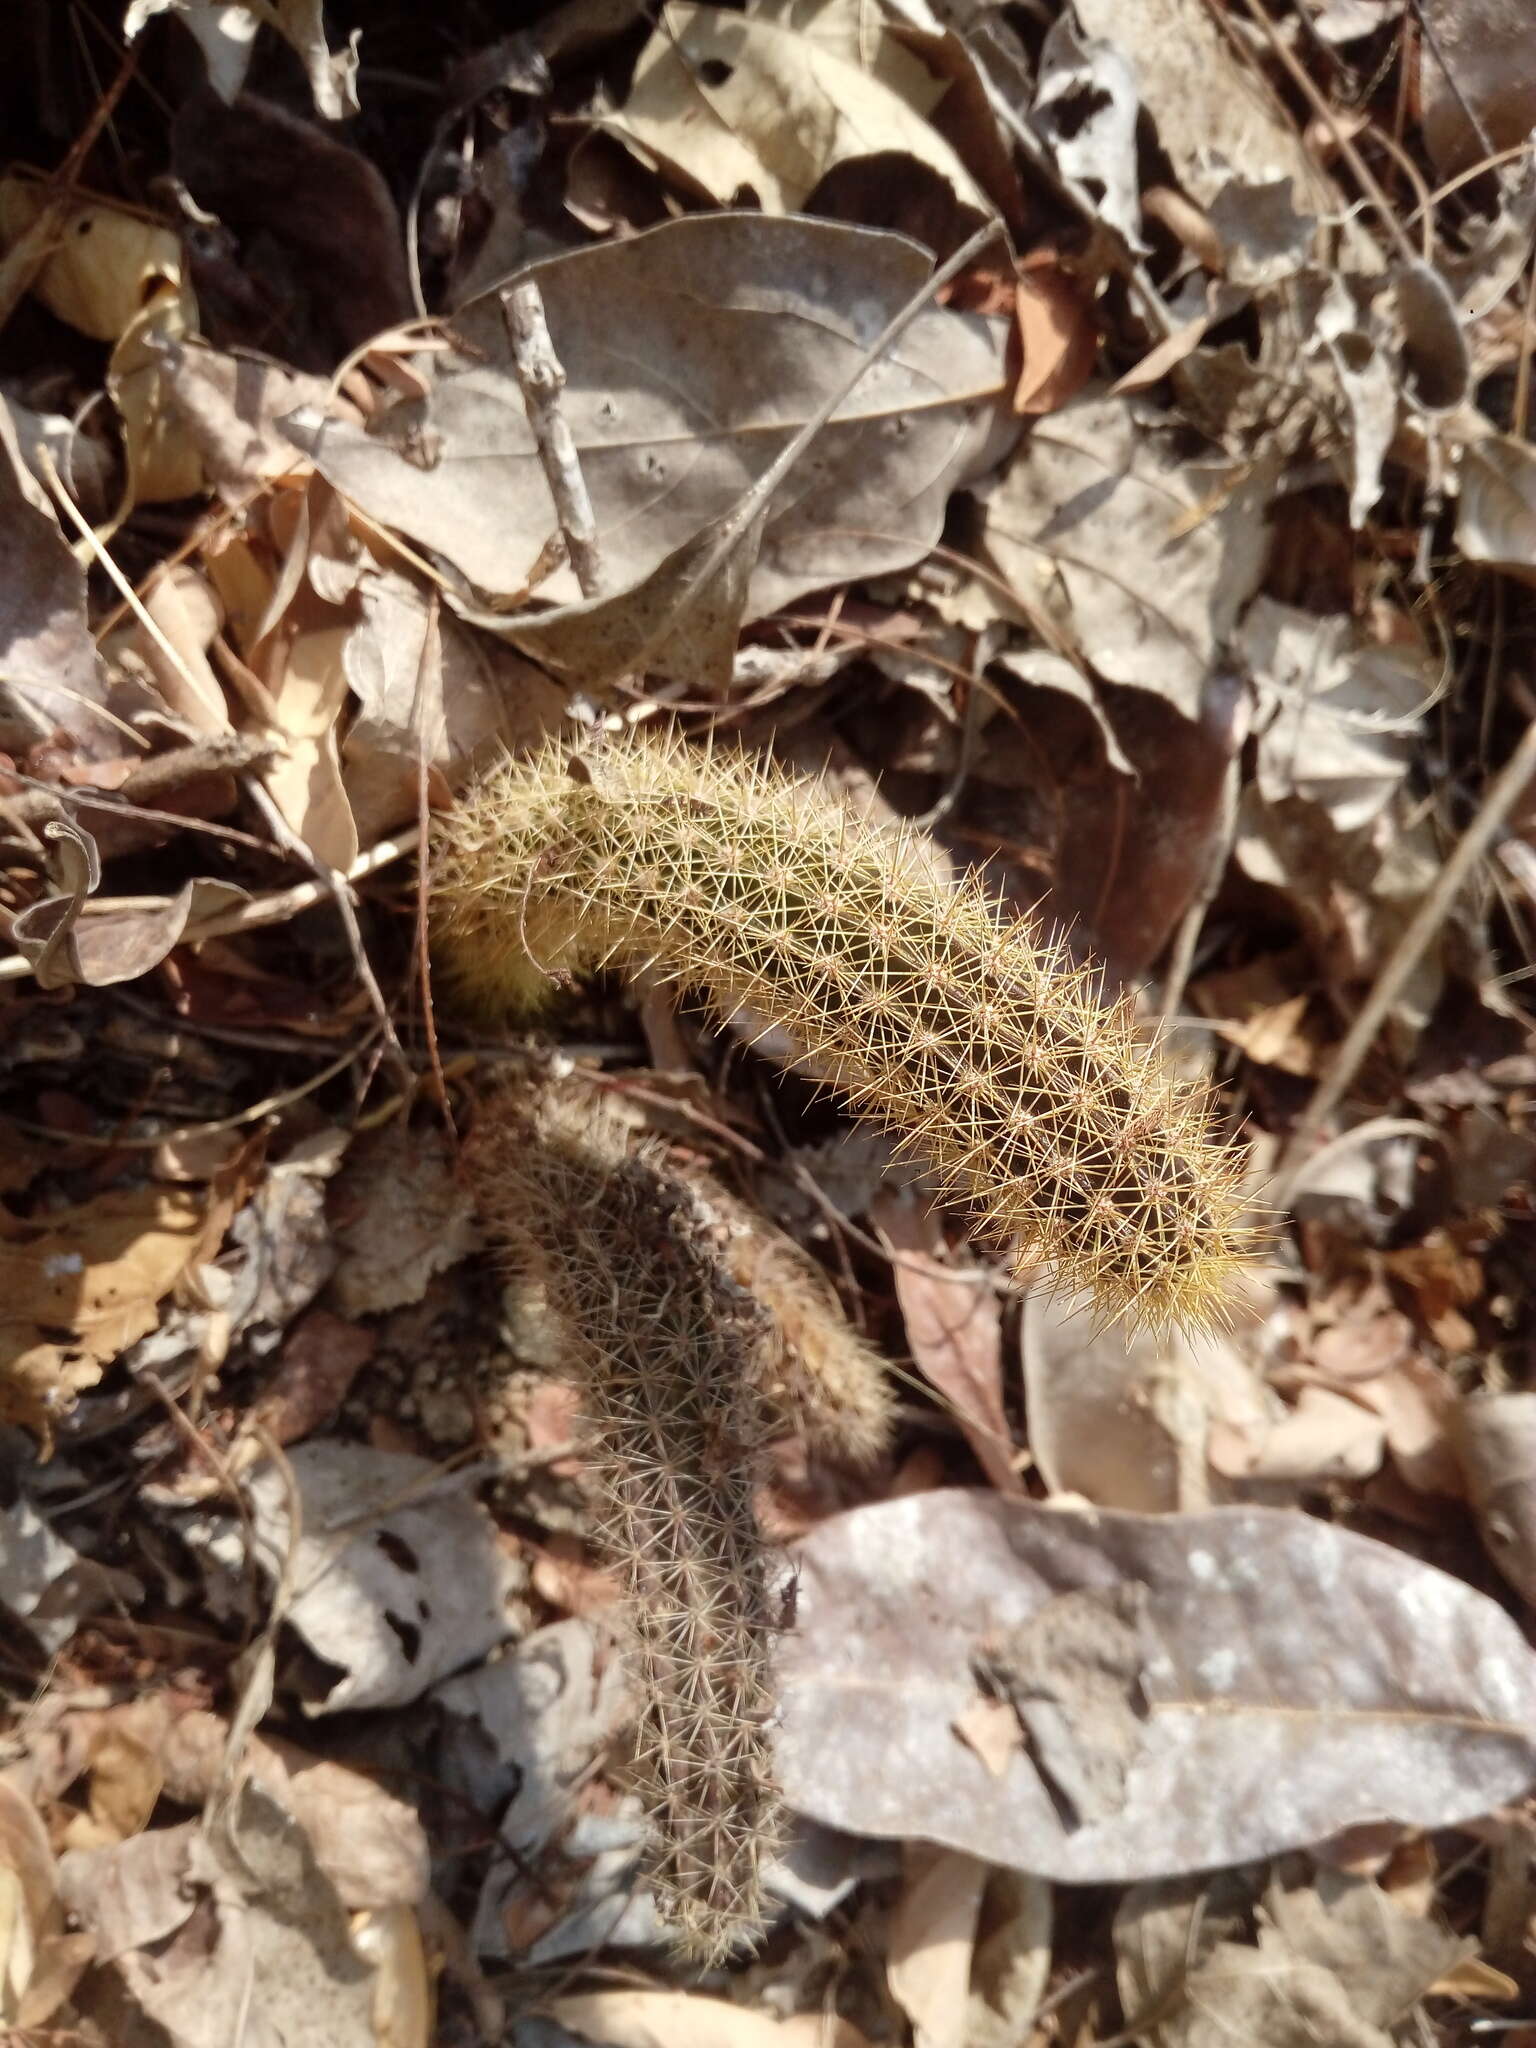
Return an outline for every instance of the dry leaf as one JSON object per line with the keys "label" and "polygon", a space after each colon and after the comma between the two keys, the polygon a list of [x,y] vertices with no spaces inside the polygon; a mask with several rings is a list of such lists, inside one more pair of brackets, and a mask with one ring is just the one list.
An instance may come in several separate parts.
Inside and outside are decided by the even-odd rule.
{"label": "dry leaf", "polygon": [[1011,402],[1016,415],[1041,415],[1057,410],[1074,398],[1092,375],[1098,349],[1098,333],[1086,292],[1060,265],[1052,251],[1036,249],[1018,265],[1015,315],[1022,346],[1022,368]]}
{"label": "dry leaf", "polygon": [[1124,55],[1111,39],[1085,34],[1073,12],[1063,11],[1051,25],[1042,48],[1031,125],[1045,138],[1059,170],[1094,196],[1099,217],[1133,249],[1142,249],[1136,145],[1137,102],[1134,75]]}
{"label": "dry leaf", "polygon": [[1528,1602],[1536,1602],[1536,1392],[1486,1393],[1464,1401],[1452,1416],[1452,1433],[1485,1546],[1503,1574]]}
{"label": "dry leaf", "polygon": [[1176,1958],[1177,1975],[1155,1987],[1149,2009],[1173,1997],[1177,2008],[1155,2029],[1158,2048],[1229,2048],[1234,2040],[1261,2042],[1270,2048],[1313,2048],[1324,2039],[1334,2048],[1390,2048],[1394,2029],[1440,1978],[1470,1954],[1473,1947],[1433,1921],[1401,1911],[1373,1882],[1324,1870],[1311,1888],[1270,1887],[1260,1910],[1257,1946],[1231,1940],[1216,1941],[1185,1976],[1186,1956]]}
{"label": "dry leaf", "polygon": [[351,629],[344,625],[326,625],[296,632],[274,643],[266,678],[271,724],[284,743],[284,756],[264,773],[267,788],[287,824],[321,862],[342,872],[352,865],[359,851],[359,836],[341,778],[337,722],[347,700],[348,682],[343,658]]}
{"label": "dry leaf", "polygon": [[180,941],[187,925],[249,900],[249,892],[230,882],[201,877],[184,884],[174,897],[119,908],[63,893],[47,895],[12,920],[10,936],[17,949],[37,967],[40,986],[57,987],[77,983],[99,988],[137,979],[163,961]]}
{"label": "dry leaf", "polygon": [[8,572],[0,589],[0,702],[21,727],[42,737],[58,728],[72,737],[88,758],[104,758],[121,750],[118,728],[92,709],[105,698],[103,672],[86,619],[84,571],[63,536],[48,497],[23,462],[11,408],[0,395],[0,539]]}
{"label": "dry leaf", "polygon": [[1460,487],[1455,543],[1467,559],[1499,568],[1527,582],[1536,582],[1536,450],[1515,436],[1491,435],[1473,441],[1462,451]]}
{"label": "dry leaf", "polygon": [[967,1990],[988,1865],[962,1852],[913,1842],[906,1847],[904,1887],[891,1915],[886,1974],[890,1994],[912,2022],[915,2048],[968,2048]]}
{"label": "dry leaf", "polygon": [[135,1837],[114,1848],[70,1853],[61,1862],[61,1883],[71,1910],[100,1943],[100,1953],[113,1963],[109,1981],[93,1977],[90,1998],[79,2000],[88,2017],[99,2010],[113,2039],[123,2035],[111,2017],[123,1998],[163,2031],[170,2048],[225,2048],[238,2039],[248,2048],[378,2048],[373,2023],[373,1972],[352,1947],[346,1914],[297,1822],[264,1792],[249,1784],[206,1831],[196,1822]]}
{"label": "dry leaf", "polygon": [[[858,1833],[923,1838],[1067,1882],[1117,1882],[1245,1861],[1383,1817],[1426,1827],[1449,1825],[1521,1796],[1536,1775],[1536,1658],[1497,1604],[1410,1557],[1296,1513],[1242,1507],[1181,1516],[1076,1515],[976,1492],[938,1491],[868,1507],[823,1522],[795,1547],[800,1575],[796,1627],[779,1641],[776,1765],[788,1803],[824,1823]],[[971,1663],[984,1638],[1028,1622],[1060,1594],[1144,1587],[1141,1744],[1126,1769],[1123,1805],[1104,1818],[1068,1826],[1029,1755],[1017,1754],[1001,1784],[952,1728],[977,1693]]]}
{"label": "dry leaf", "polygon": [[370,1314],[421,1300],[432,1277],[456,1264],[480,1243],[472,1199],[457,1177],[447,1141],[439,1126],[415,1128],[397,1120],[354,1143],[332,1187],[329,1206],[339,1259],[331,1286],[336,1304],[347,1317]]}
{"label": "dry leaf", "polygon": [[89,1935],[67,1933],[65,1910],[59,1897],[57,1870],[47,1833],[32,1801],[23,1794],[22,1783],[0,1778],[0,2026],[8,2032],[43,2028],[67,1997],[90,1959],[94,1944]]}
{"label": "dry leaf", "polygon": [[639,147],[640,158],[676,169],[723,207],[757,201],[765,213],[798,213],[831,167],[871,156],[907,156],[945,179],[957,200],[983,214],[992,209],[954,151],[926,121],[949,86],[856,0],[758,0],[745,14],[669,0],[640,58],[624,105],[603,127]]}
{"label": "dry leaf", "polygon": [[1273,471],[1264,460],[1234,470],[1215,455],[1193,463],[1124,399],[1086,395],[1038,422],[1001,479],[978,492],[984,519],[982,542],[988,558],[1019,594],[1023,609],[1042,608],[1084,660],[1106,680],[1156,692],[1191,719],[1199,718],[1205,686],[1264,567],[1268,540],[1264,517]]}
{"label": "dry leaf", "polygon": [[[319,1439],[295,1446],[287,1455],[303,1518],[291,1566],[294,1591],[286,1621],[337,1675],[321,1698],[304,1702],[312,1714],[409,1704],[448,1673],[479,1660],[511,1631],[506,1603],[511,1577],[487,1513],[465,1492],[463,1479],[443,1476],[428,1460],[337,1440]],[[255,1560],[273,1581],[283,1571],[291,1540],[285,1484],[270,1464],[254,1474],[248,1487]],[[184,1526],[188,1539],[243,1581],[246,1542],[241,1524],[224,1515],[192,1518]]]}
{"label": "dry leaf", "polygon": [[1051,1885],[1026,1873],[995,1869],[990,1872],[983,1902],[982,1933],[973,1953],[964,2048],[1018,2048],[1028,2040],[1050,1976],[1052,1957],[1053,1895]]}
{"label": "dry leaf", "polygon": [[871,2048],[865,2036],[849,2022],[817,2012],[779,2020],[737,2004],[684,1992],[616,1989],[552,1999],[546,2010],[558,2024],[605,2048]]}
{"label": "dry leaf", "polygon": [[757,202],[767,214],[796,214],[828,171],[857,159],[901,154],[945,178],[959,202],[983,216],[992,210],[955,152],[926,120],[948,87],[859,0],[756,0],[743,16],[721,7],[668,0],[638,61],[624,105],[603,126],[637,148],[643,160],[669,165],[722,206]]}
{"label": "dry leaf", "polygon": [[170,13],[182,21],[197,40],[207,60],[209,80],[222,99],[231,101],[243,85],[257,28],[265,22],[275,27],[301,59],[317,111],[328,121],[345,120],[360,113],[356,88],[359,30],[353,30],[346,50],[332,53],[325,41],[322,0],[238,0],[131,0],[123,24],[124,41],[132,42],[155,15]]}
{"label": "dry leaf", "polygon": [[1038,1469],[1052,1493],[1075,1495],[1105,1507],[1142,1512],[1186,1510],[1210,1504],[1205,1445],[1213,1423],[1243,1433],[1265,1431],[1271,1413],[1259,1379],[1232,1338],[1214,1335],[1200,1338],[1094,1328],[1090,1302],[1054,1299],[1035,1289],[1026,1298],[1020,1331],[1029,1443]]}
{"label": "dry leaf", "polygon": [[1248,608],[1238,641],[1258,692],[1258,792],[1271,805],[1294,796],[1323,807],[1338,832],[1357,830],[1379,814],[1409,770],[1422,713],[1434,690],[1422,647],[1371,645],[1348,616],[1321,617],[1261,596]]}
{"label": "dry leaf", "polygon": [[459,785],[474,766],[495,754],[528,750],[563,721],[566,697],[540,669],[482,633],[474,633],[441,609],[432,623],[428,601],[417,587],[398,574],[365,572],[356,590],[363,617],[346,642],[343,659],[347,680],[358,704],[342,747],[344,784],[362,842],[368,844],[417,813],[420,764],[425,761],[435,793]]}
{"label": "dry leaf", "polygon": [[[563,403],[594,504],[608,592],[630,591],[727,514],[929,275],[928,258],[905,239],[820,221],[728,214],[699,216],[532,266],[568,382]],[[1004,385],[1002,344],[985,322],[934,308],[922,313],[881,363],[870,368],[774,501],[750,585],[749,616],[774,610],[812,588],[917,561],[937,538],[948,493],[975,455],[975,411],[992,403]],[[427,401],[402,400],[366,433],[303,410],[287,423],[292,438],[370,516],[436,549],[484,591],[522,600],[558,524],[507,353],[499,305],[492,298],[465,310],[457,323],[487,360],[441,359]],[[574,578],[561,570],[536,591],[578,613]],[[611,314],[624,306],[621,336]]]}
{"label": "dry leaf", "polygon": [[1200,0],[1144,0],[1129,9],[1119,0],[1079,0],[1075,10],[1087,34],[1105,38],[1128,65],[1136,96],[1155,122],[1158,138],[1191,198],[1208,205],[1235,170],[1254,185],[1282,178],[1315,206],[1325,203],[1326,187],[1313,167],[1291,120],[1254,70],[1239,60],[1232,43]]}
{"label": "dry leaf", "polygon": [[[57,317],[93,339],[114,344],[106,385],[123,419],[127,476],[123,507],[192,495],[201,487],[202,472],[196,449],[167,411],[161,341],[178,341],[197,329],[197,304],[185,276],[180,239],[165,226],[112,205],[71,199],[61,212],[55,248],[34,279],[32,291]],[[14,176],[0,179],[0,242],[12,248],[58,197],[42,181]]]}
{"label": "dry leaf", "polygon": [[97,1383],[102,1367],[157,1324],[158,1306],[191,1261],[203,1255],[205,1202],[186,1190],[151,1186],[107,1192],[78,1207],[41,1212],[35,1221],[5,1220],[0,1242],[0,1417],[46,1432],[50,1421],[65,1411],[78,1391]]}
{"label": "dry leaf", "polygon": [[914,1361],[954,1415],[989,1479],[1003,1493],[1020,1498],[1024,1491],[1001,1393],[1002,1363],[1001,1308],[988,1270],[973,1266],[958,1271],[932,1255],[944,1245],[939,1220],[910,1197],[886,1190],[875,1197],[869,1212],[895,1254],[891,1270]]}

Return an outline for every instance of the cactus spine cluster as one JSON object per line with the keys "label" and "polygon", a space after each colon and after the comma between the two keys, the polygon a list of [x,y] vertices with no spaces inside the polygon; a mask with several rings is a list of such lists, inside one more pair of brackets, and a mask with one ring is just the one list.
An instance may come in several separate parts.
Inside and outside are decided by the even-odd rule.
{"label": "cactus spine cluster", "polygon": [[769,1319],[727,1275],[714,1248],[714,1228],[685,1189],[647,1148],[634,1149],[617,1118],[572,1090],[494,1095],[481,1105],[463,1163],[483,1217],[521,1274],[542,1285],[585,1409],[589,1464],[601,1496],[601,1540],[620,1576],[639,1719],[630,1772],[650,1820],[646,1872],[681,1952],[706,1965],[720,1960],[765,1919],[760,1867],[777,1847],[781,1825],[768,1762],[770,1602],[752,1498],[773,1348]]}
{"label": "cactus spine cluster", "polygon": [[1244,1197],[1237,1155],[1211,1138],[1204,1091],[1181,1080],[1141,1034],[1127,1002],[1105,1003],[1095,978],[1029,922],[1001,923],[979,879],[945,883],[894,834],[853,819],[824,788],[727,750],[699,750],[674,737],[633,735],[598,742],[580,756],[558,741],[490,776],[444,819],[433,855],[437,955],[463,994],[485,1009],[526,1010],[549,981],[608,964],[638,968],[706,992],[722,1016],[743,1009],[784,1029],[821,1074],[925,1163],[946,1196],[972,1205],[989,1228],[1016,1245],[1022,1272],[1046,1266],[1061,1289],[1093,1292],[1106,1313],[1145,1325],[1202,1325],[1220,1316],[1228,1277],[1245,1250]]}

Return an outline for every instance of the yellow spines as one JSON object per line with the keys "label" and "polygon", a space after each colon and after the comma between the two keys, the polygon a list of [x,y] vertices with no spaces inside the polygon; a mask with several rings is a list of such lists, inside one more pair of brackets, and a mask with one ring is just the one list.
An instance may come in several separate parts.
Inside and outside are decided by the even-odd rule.
{"label": "yellow spines", "polygon": [[648,1813],[647,1874],[680,1949],[702,1964],[718,1961],[765,1920],[760,1868],[779,1846],[780,1814],[768,1763],[770,1604],[752,1497],[773,1357],[769,1322],[719,1264],[709,1223],[685,1189],[599,1105],[576,1093],[550,1090],[494,1094],[481,1104],[462,1162],[483,1218],[519,1272],[543,1285],[583,1405],[589,1463],[602,1500],[600,1538],[622,1581],[629,1656],[640,1713],[630,1772]]}
{"label": "yellow spines", "polygon": [[675,738],[628,734],[579,754],[559,742],[490,776],[441,822],[433,855],[436,950],[452,982],[482,1009],[526,1009],[542,981],[616,963],[703,989],[723,1016],[742,1008],[784,1029],[821,1073],[925,1163],[947,1197],[974,1205],[988,1225],[1017,1245],[1022,1270],[1048,1264],[1058,1287],[1093,1292],[1107,1312],[1146,1325],[1200,1325],[1219,1318],[1229,1277],[1247,1246],[1238,1155],[1212,1140],[1204,1091],[1181,1080],[1139,1030],[1127,1002],[1104,1003],[1095,977],[1027,921],[1001,923],[977,878],[944,884],[891,833],[853,819],[825,789],[733,752],[699,750]]}

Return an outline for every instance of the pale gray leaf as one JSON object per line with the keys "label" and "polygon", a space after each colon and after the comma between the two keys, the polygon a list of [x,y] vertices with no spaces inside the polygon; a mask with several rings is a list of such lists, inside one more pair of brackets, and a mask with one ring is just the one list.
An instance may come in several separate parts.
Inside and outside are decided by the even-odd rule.
{"label": "pale gray leaf", "polygon": [[[809,219],[725,213],[682,218],[635,237],[563,255],[532,267],[567,383],[563,403],[594,503],[608,601],[630,591],[722,521],[932,273],[928,254],[900,236]],[[746,598],[747,617],[768,613],[811,589],[908,565],[924,556],[939,534],[949,493],[975,460],[1004,377],[1002,340],[984,320],[929,307],[865,375],[773,497]],[[479,589],[505,599],[549,599],[590,618],[568,569],[537,581],[558,523],[508,355],[499,302],[492,294],[466,309],[456,322],[477,355],[440,362],[427,399],[401,401],[368,433],[304,410],[287,423],[292,439],[369,515],[438,551]]]}
{"label": "pale gray leaf", "polygon": [[1468,560],[1500,568],[1526,582],[1536,582],[1536,451],[1526,440],[1504,435],[1492,435],[1473,442],[1463,451],[1455,543]]}
{"label": "pale gray leaf", "polygon": [[1272,486],[1273,466],[1264,459],[1240,472],[1216,454],[1192,462],[1134,400],[1089,394],[1037,423],[1004,477],[981,492],[985,552],[1017,591],[1024,609],[1043,606],[1084,660],[1107,681],[1154,691],[1191,719],[1199,718],[1206,683],[1263,569],[1268,543],[1264,513]]}
{"label": "pale gray leaf", "polygon": [[[873,1835],[923,1838],[1067,1882],[1120,1882],[1236,1863],[1305,1844],[1357,1823],[1388,1819],[1432,1829],[1465,1820],[1522,1795],[1536,1776],[1536,1660],[1513,1621],[1487,1597],[1395,1550],[1296,1513],[1243,1507],[1178,1516],[1079,1515],[955,1489],[860,1508],[822,1523],[796,1548],[800,1574],[796,1626],[780,1640],[776,1765],[788,1803],[826,1824]],[[983,1638],[1027,1621],[1060,1593],[1109,1593],[1130,1582],[1146,1586],[1143,1742],[1128,1767],[1120,1809],[1076,1827],[1066,1825],[1027,1752],[1017,1751],[998,1780],[953,1727],[979,1695],[971,1662]]]}
{"label": "pale gray leaf", "polygon": [[1085,188],[1096,201],[1100,217],[1134,249],[1142,249],[1136,143],[1138,103],[1133,70],[1113,41],[1083,36],[1069,8],[1053,22],[1042,48],[1039,79],[1031,117],[1032,124],[1047,144],[1061,172]]}

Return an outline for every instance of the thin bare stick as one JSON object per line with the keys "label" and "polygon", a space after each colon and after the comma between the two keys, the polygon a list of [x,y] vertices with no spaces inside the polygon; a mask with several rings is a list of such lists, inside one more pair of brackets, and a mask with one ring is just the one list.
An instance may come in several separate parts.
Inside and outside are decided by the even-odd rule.
{"label": "thin bare stick", "polygon": [[1307,1159],[1309,1149],[1358,1072],[1392,1006],[1430,944],[1476,864],[1487,852],[1514,806],[1536,773],[1536,722],[1530,722],[1511,756],[1489,787],[1478,812],[1451,853],[1421,905],[1381,969],[1366,1000],[1282,1154],[1275,1188],[1269,1198],[1280,1207]]}
{"label": "thin bare stick", "polygon": [[[23,789],[13,797],[0,796],[0,823],[29,824],[46,820],[65,808],[88,828],[94,813],[117,820],[131,815],[160,816],[195,827],[209,822],[143,811],[143,801],[177,790],[193,780],[212,775],[238,773],[261,764],[276,751],[277,741],[269,735],[214,734],[145,759],[131,770],[117,787],[82,784],[57,786],[22,777]],[[268,851],[266,843],[228,828],[221,836]]]}
{"label": "thin bare stick", "polygon": [[594,513],[575,441],[561,404],[567,376],[552,346],[540,286],[531,278],[513,284],[501,295],[514,366],[571,565],[585,600],[601,596],[603,571]]}
{"label": "thin bare stick", "polygon": [[1169,957],[1161,1006],[1162,1026],[1169,1027],[1182,1004],[1199,938],[1208,912],[1224,878],[1236,830],[1241,781],[1241,749],[1228,764],[1220,796],[1217,821],[1203,875],[1178,927]]}

